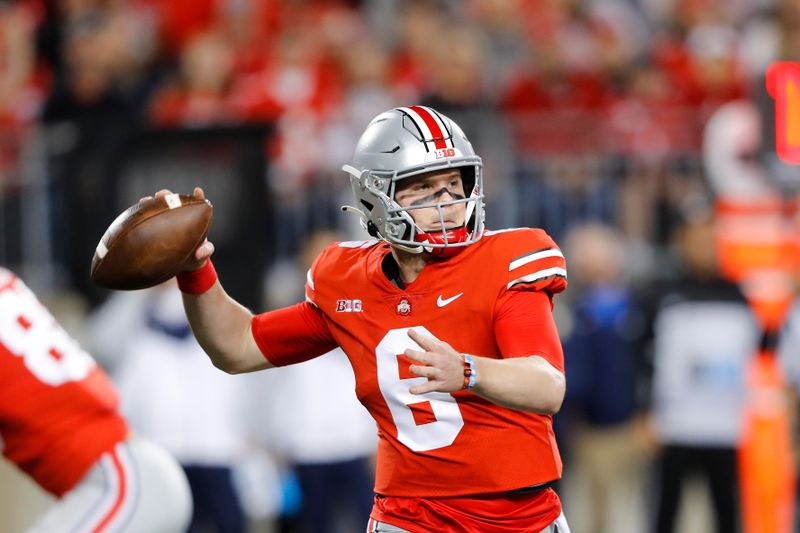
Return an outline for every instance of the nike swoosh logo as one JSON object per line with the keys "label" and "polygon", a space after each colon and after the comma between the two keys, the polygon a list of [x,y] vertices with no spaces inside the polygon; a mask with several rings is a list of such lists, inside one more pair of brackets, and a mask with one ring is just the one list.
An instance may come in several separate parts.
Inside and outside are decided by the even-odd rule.
{"label": "nike swoosh logo", "polygon": [[452,297],[445,299],[442,298],[442,295],[439,295],[437,301],[437,306],[441,308],[451,303],[460,297],[465,293],[462,292]]}

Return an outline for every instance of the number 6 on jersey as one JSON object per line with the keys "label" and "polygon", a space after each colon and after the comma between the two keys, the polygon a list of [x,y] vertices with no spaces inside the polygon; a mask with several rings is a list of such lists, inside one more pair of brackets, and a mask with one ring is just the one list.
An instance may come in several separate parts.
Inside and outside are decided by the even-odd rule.
{"label": "number 6 on jersey", "polygon": [[410,387],[424,383],[427,378],[415,376],[407,370],[407,365],[402,366],[399,357],[406,349],[423,350],[420,346],[408,337],[409,329],[428,335],[432,335],[427,329],[421,326],[410,328],[401,328],[388,331],[376,348],[379,388],[388,406],[398,433],[398,440],[415,452],[428,451],[448,446],[452,444],[464,425],[463,417],[454,397],[450,393],[437,392],[415,395],[408,391]]}

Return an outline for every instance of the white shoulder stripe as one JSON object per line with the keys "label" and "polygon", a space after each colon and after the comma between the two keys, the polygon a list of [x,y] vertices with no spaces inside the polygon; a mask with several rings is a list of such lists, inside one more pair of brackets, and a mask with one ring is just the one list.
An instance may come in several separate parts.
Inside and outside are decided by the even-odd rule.
{"label": "white shoulder stripe", "polygon": [[312,290],[315,290],[314,281],[312,276],[311,269],[308,269],[307,274],[307,282],[309,286]]}
{"label": "white shoulder stripe", "polygon": [[528,229],[528,228],[523,227],[519,227],[517,228],[508,228],[496,230],[486,230],[484,233],[485,236],[490,236],[503,233]]}
{"label": "white shoulder stripe", "polygon": [[382,241],[375,239],[369,239],[367,240],[347,241],[339,242],[338,246],[342,248],[353,248],[351,249],[360,248],[368,248],[373,246],[377,244]]}
{"label": "white shoulder stripe", "polygon": [[567,273],[564,268],[556,267],[544,269],[529,275],[523,276],[512,281],[507,286],[507,290],[517,284],[524,283],[531,283],[552,276],[561,276],[565,278],[567,277]]}
{"label": "white shoulder stripe", "polygon": [[306,294],[305,297],[305,301],[309,303],[315,307],[318,307],[316,303],[310,298],[308,294]]}
{"label": "white shoulder stripe", "polygon": [[535,261],[550,257],[559,257],[563,259],[564,257],[561,251],[557,248],[552,248],[528,254],[520,257],[512,261],[509,266],[509,271],[510,271]]}

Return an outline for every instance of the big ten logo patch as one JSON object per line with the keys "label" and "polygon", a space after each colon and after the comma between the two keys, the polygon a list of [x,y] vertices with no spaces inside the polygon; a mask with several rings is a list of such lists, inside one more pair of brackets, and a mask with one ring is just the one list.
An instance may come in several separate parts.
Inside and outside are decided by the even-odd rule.
{"label": "big ten logo patch", "polygon": [[451,148],[446,148],[442,149],[438,149],[434,151],[436,159],[441,159],[449,157],[455,157],[456,153],[455,149]]}
{"label": "big ten logo patch", "polygon": [[775,141],[777,154],[782,161],[789,164],[800,164],[800,63],[794,62],[775,62],[768,68],[766,80],[768,92],[775,102]]}
{"label": "big ten logo patch", "polygon": [[362,312],[362,301],[357,299],[349,300],[351,299],[342,299],[336,301],[336,312]]}

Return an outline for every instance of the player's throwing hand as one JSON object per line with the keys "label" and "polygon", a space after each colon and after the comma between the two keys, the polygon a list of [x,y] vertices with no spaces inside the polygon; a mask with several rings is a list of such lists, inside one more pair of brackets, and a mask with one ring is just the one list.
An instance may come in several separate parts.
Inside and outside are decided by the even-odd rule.
{"label": "player's throwing hand", "polygon": [[[205,239],[201,245],[195,250],[193,259],[189,260],[184,270],[189,271],[195,271],[202,267],[215,251],[215,248],[212,242],[207,239]],[[200,187],[195,187],[192,194],[193,197],[201,200],[205,199],[205,195],[204,190]],[[168,189],[162,189],[155,193],[155,198],[159,198],[173,193]],[[148,198],[150,197],[140,198],[140,202]]]}

